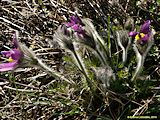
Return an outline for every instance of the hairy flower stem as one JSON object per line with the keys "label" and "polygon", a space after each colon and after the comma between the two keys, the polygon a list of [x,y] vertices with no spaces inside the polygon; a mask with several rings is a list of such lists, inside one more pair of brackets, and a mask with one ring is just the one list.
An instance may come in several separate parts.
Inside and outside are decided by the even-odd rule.
{"label": "hairy flower stem", "polygon": [[104,59],[106,62],[107,63],[112,66],[113,66],[113,63],[111,61],[111,57],[109,55],[109,51],[108,47],[106,43],[101,37],[96,30],[94,26],[91,21],[85,19],[84,18],[82,22],[86,24],[84,25],[88,25],[85,27],[88,28],[89,33],[91,33],[93,37],[95,42],[100,46],[97,47],[101,47],[102,51],[101,50],[101,54],[104,58]]}
{"label": "hairy flower stem", "polygon": [[58,77],[58,78],[63,80],[71,84],[74,84],[74,81],[70,80],[69,80],[59,73],[55,71],[54,71],[49,67],[42,62],[41,60],[37,59],[37,66],[39,67],[44,71],[50,75],[54,77]]}
{"label": "hairy flower stem", "polygon": [[152,40],[151,42],[149,42],[147,47],[144,53],[140,54],[140,52],[139,52],[137,47],[135,46],[137,45],[134,45],[134,49],[136,53],[137,59],[137,65],[136,70],[131,80],[132,81],[136,80],[136,79],[140,73],[143,67],[145,58],[146,58],[146,56],[153,44]]}
{"label": "hairy flower stem", "polygon": [[138,53],[137,56],[137,65],[136,70],[131,80],[132,81],[136,80],[137,77],[142,69],[144,62],[144,57],[142,56]]}
{"label": "hairy flower stem", "polygon": [[117,42],[118,44],[122,50],[122,62],[125,63],[127,59],[127,49],[126,51],[124,46],[123,46],[121,41],[122,41],[120,37],[120,33],[117,31],[116,30]]}
{"label": "hairy flower stem", "polygon": [[103,65],[107,65],[108,67],[108,64],[104,57],[101,55],[100,51],[96,49],[95,52],[97,53],[98,57],[102,63]]}
{"label": "hairy flower stem", "polygon": [[113,68],[113,65],[110,58],[112,58],[108,55],[109,53],[106,47],[107,46],[104,42],[104,41],[99,35],[96,30],[95,32],[95,36],[97,39],[97,40],[102,48],[104,52],[105,56],[104,54],[105,58],[105,63],[106,63],[112,66]]}
{"label": "hairy flower stem", "polygon": [[88,76],[87,70],[85,68],[84,63],[83,65],[82,61],[76,52],[77,51],[72,51],[73,54],[79,66],[79,68],[82,72],[85,77],[88,87],[92,90],[91,83],[90,85],[91,81]]}

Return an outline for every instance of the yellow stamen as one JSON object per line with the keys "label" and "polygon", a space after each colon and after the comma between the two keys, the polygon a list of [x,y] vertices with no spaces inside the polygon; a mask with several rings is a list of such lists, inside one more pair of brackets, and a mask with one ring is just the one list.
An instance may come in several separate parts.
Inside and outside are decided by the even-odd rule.
{"label": "yellow stamen", "polygon": [[141,40],[141,38],[142,38],[146,35],[143,33],[139,33],[141,34],[137,34],[135,37],[135,40]]}
{"label": "yellow stamen", "polygon": [[14,61],[10,56],[9,59],[6,61],[10,62],[13,62]]}
{"label": "yellow stamen", "polygon": [[140,40],[140,38],[138,34],[135,36],[135,40]]}
{"label": "yellow stamen", "polygon": [[141,38],[142,38],[146,35],[144,33],[140,33]]}

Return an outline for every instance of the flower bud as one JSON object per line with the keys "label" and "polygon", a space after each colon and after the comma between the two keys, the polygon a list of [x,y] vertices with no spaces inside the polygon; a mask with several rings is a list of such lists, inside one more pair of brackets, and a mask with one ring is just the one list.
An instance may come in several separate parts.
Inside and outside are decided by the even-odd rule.
{"label": "flower bud", "polygon": [[134,22],[133,18],[129,17],[125,23],[124,26],[125,29],[130,31],[134,30]]}

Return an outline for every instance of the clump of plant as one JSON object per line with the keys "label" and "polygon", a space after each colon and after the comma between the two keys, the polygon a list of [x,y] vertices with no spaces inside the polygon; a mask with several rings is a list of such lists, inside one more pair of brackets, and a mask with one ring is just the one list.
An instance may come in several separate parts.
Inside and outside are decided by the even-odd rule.
{"label": "clump of plant", "polygon": [[[148,53],[154,42],[154,36],[155,32],[151,27],[151,20],[146,20],[141,27],[139,32],[134,32],[134,22],[132,18],[129,18],[126,24],[124,29],[118,30],[113,31],[113,35],[108,31],[106,39],[101,37],[94,26],[91,19],[85,18],[81,18],[76,14],[71,16],[69,22],[64,23],[60,25],[54,36],[54,40],[58,41],[62,47],[68,54],[66,54],[67,57],[71,57],[71,62],[74,62],[76,64],[73,67],[76,65],[83,76],[80,80],[83,80],[82,85],[88,87],[87,91],[88,91],[91,97],[91,105],[87,107],[89,107],[93,113],[93,111],[97,113],[104,113],[101,111],[108,111],[112,108],[115,108],[115,110],[109,112],[111,117],[115,119],[122,116],[124,113],[119,112],[116,114],[113,112],[120,111],[125,111],[124,109],[116,108],[118,105],[123,106],[123,100],[131,99],[136,100],[134,97],[137,96],[134,94],[140,94],[144,90],[138,87],[139,84],[143,84],[139,80],[140,76],[143,76],[142,72],[145,59]],[[96,101],[100,104],[103,110],[94,106]],[[134,56],[128,59],[128,53],[134,53]],[[123,97],[116,93],[125,94],[125,97]],[[111,101],[116,105],[110,105]],[[135,61],[138,64],[135,68]],[[120,51],[119,47],[121,48],[122,52]],[[122,58],[118,57],[122,55]],[[107,105],[109,107],[103,107]],[[132,64],[134,61],[134,65]]]}
{"label": "clump of plant", "polygon": [[[70,88],[75,89],[73,95],[79,95],[77,106],[72,108],[74,108],[81,114],[85,111],[87,116],[93,117],[102,116],[109,118],[117,119],[122,117],[128,108],[134,115],[141,114],[147,110],[139,110],[138,108],[136,112],[131,110],[135,109],[135,104],[138,105],[134,100],[139,100],[135,97],[142,95],[144,91],[143,87],[137,88],[144,83],[139,82],[139,77],[142,75],[143,67],[147,54],[152,46],[154,41],[154,31],[151,27],[151,21],[147,19],[141,27],[139,32],[129,31],[131,27],[134,23],[132,19],[127,23],[129,23],[126,28],[119,30],[114,30],[112,34],[108,29],[106,37],[101,37],[96,29],[93,24],[92,20],[88,18],[81,18],[76,14],[71,16],[69,21],[61,24],[55,32],[54,37],[54,41],[58,42],[61,47],[66,53],[63,58],[66,63],[64,67],[64,72],[58,72],[53,70],[42,62],[40,58],[35,55],[34,52],[18,41],[18,32],[13,35],[13,42],[14,48],[7,51],[2,51],[1,53],[5,59],[4,63],[0,64],[0,72],[14,70],[20,67],[28,67],[26,66],[36,67],[42,70],[48,74],[54,77],[64,81],[68,84],[70,84]],[[72,73],[77,74],[76,79],[72,76],[66,77],[64,76],[68,73]],[[135,52],[134,56],[128,59],[128,53],[132,53]],[[137,61],[137,65],[135,68],[135,57]],[[61,88],[68,85],[63,85],[59,88]],[[83,110],[78,110],[83,107]],[[132,103],[128,105],[129,101]],[[132,26],[132,30],[134,29]],[[149,91],[149,87],[147,90]]]}

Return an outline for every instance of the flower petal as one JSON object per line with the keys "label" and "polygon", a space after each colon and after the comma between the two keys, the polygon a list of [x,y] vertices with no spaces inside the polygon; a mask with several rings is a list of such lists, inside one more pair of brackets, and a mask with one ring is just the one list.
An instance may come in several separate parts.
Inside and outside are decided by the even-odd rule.
{"label": "flower petal", "polygon": [[132,31],[130,32],[129,33],[130,38],[131,37],[135,37],[138,33],[139,32]]}
{"label": "flower petal", "polygon": [[23,55],[21,51],[17,49],[13,49],[13,53],[11,54],[11,58],[14,60],[19,60]]}
{"label": "flower petal", "polygon": [[77,32],[79,32],[83,30],[81,25],[77,24],[76,23],[73,27],[72,25],[72,29]]}
{"label": "flower petal", "polygon": [[16,62],[4,63],[0,64],[0,72],[2,72],[12,70],[15,68],[18,62],[19,61],[14,61]]}
{"label": "flower petal", "polygon": [[85,31],[81,25],[77,24],[73,26],[72,27],[72,28],[75,32],[81,36],[85,35]]}
{"label": "flower petal", "polygon": [[6,57],[9,58],[11,55],[12,54],[11,51],[1,51],[1,54]]}
{"label": "flower petal", "polygon": [[72,22],[69,22],[67,23],[66,24],[67,27],[71,27],[76,24]]}
{"label": "flower petal", "polygon": [[150,36],[147,34],[142,38],[140,39],[144,42],[147,42]]}
{"label": "flower petal", "polygon": [[70,17],[70,21],[73,23],[78,24],[79,23],[80,25],[82,21],[81,20],[78,15],[74,15]]}
{"label": "flower petal", "polygon": [[151,31],[150,28],[151,21],[149,20],[145,21],[145,22],[141,27],[140,32],[146,34],[147,34]]}

